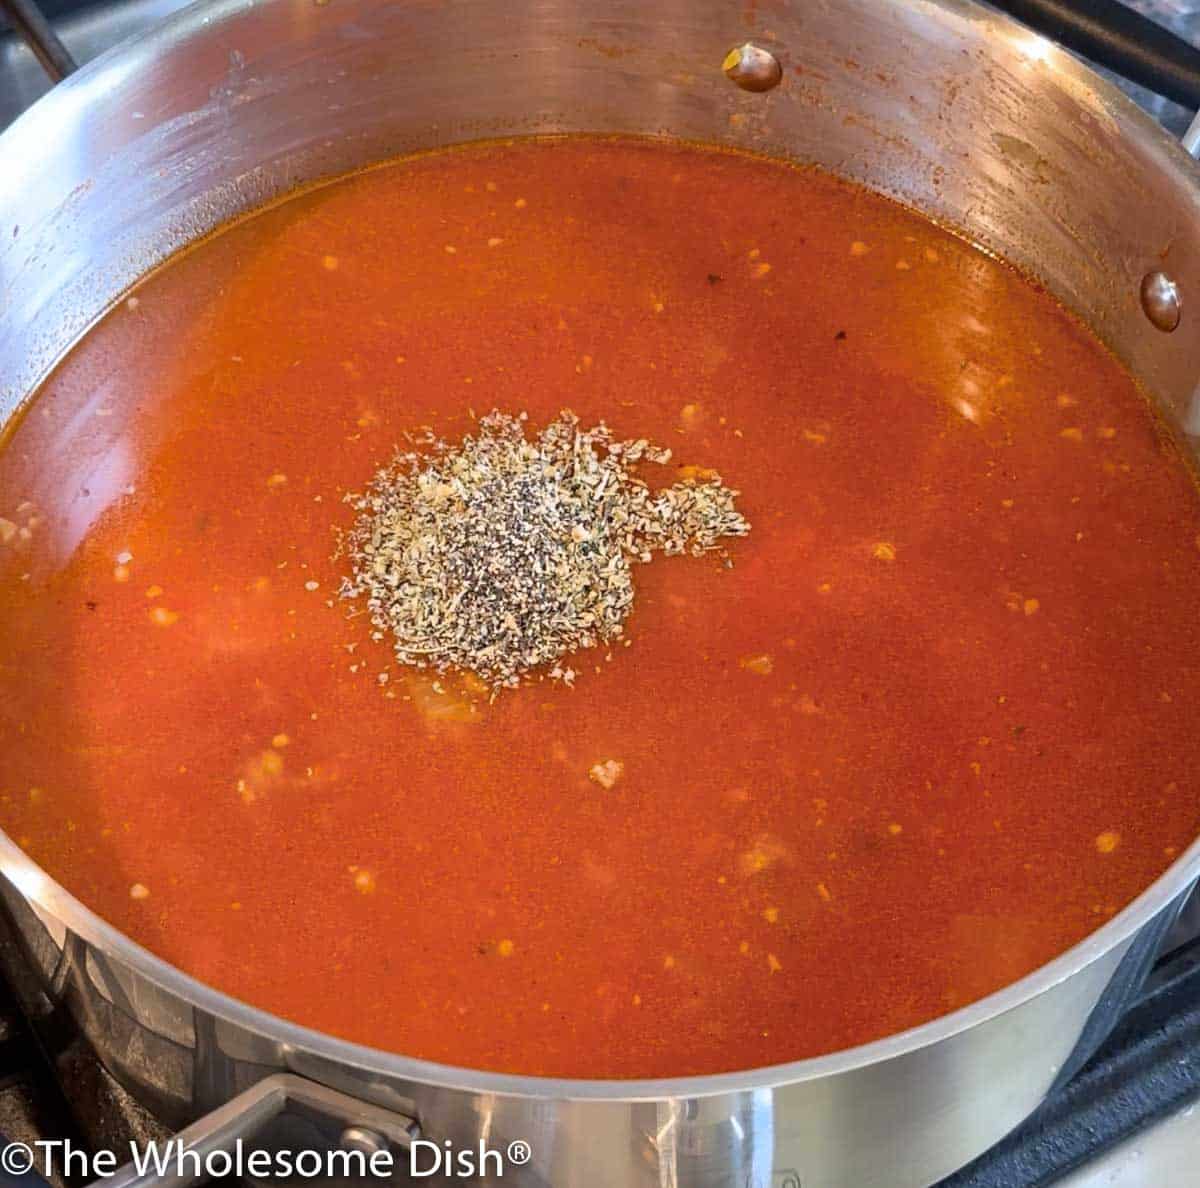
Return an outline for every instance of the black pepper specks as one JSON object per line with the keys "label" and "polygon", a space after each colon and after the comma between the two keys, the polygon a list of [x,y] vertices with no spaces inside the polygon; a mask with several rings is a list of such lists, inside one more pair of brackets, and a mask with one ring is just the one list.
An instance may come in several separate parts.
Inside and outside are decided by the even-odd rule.
{"label": "black pepper specks", "polygon": [[570,684],[577,673],[559,662],[570,652],[618,639],[634,600],[631,564],[649,561],[654,553],[699,555],[721,547],[723,539],[746,535],[750,526],[733,505],[736,495],[712,472],[653,491],[633,470],[643,462],[666,465],[671,453],[644,440],[615,441],[605,425],[582,431],[574,414],[564,411],[532,440],[525,438],[525,420],[495,411],[481,421],[477,433],[452,446],[429,435],[380,471],[365,494],[349,497],[360,514],[345,543],[353,574],[342,582],[342,597],[364,598],[377,630],[391,635],[397,661],[421,669],[470,671],[496,689],[516,686],[535,669]]}

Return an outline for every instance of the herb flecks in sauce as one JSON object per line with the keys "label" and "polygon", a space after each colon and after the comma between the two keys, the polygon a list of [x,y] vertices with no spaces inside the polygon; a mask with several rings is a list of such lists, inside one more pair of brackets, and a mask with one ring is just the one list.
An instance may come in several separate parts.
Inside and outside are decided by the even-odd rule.
{"label": "herb flecks in sauce", "polygon": [[750,527],[716,472],[685,466],[676,484],[653,491],[633,469],[643,462],[667,465],[672,453],[643,439],[619,442],[605,424],[583,431],[575,414],[564,410],[531,441],[525,435],[525,418],[493,411],[458,446],[427,438],[419,451],[403,452],[377,474],[367,493],[350,497],[360,514],[347,542],[354,570],[342,585],[343,597],[365,598],[377,630],[392,635],[397,660],[412,667],[473,672],[494,689],[517,686],[533,670],[548,667],[550,677],[572,683],[577,673],[559,662],[569,653],[620,638],[634,600],[632,563],[650,561],[654,553],[699,555],[721,548],[725,538],[744,536]]}

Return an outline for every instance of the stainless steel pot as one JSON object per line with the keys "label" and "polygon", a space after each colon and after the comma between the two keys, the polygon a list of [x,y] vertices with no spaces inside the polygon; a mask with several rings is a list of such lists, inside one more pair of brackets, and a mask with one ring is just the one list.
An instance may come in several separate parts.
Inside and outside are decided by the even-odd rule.
{"label": "stainless steel pot", "polygon": [[[0,138],[0,420],[10,417],[55,360],[139,275],[200,234],[299,185],[409,150],[481,137],[583,130],[679,135],[815,162],[928,212],[1032,272],[1108,341],[1183,432],[1200,433],[1200,340],[1191,311],[1200,308],[1200,173],[1192,159],[1118,93],[1037,35],[957,0],[666,0],[653,6],[628,0],[213,0],[195,5],[150,35],[106,54],[53,91]],[[969,1160],[1020,1121],[1099,1033],[1200,870],[1200,843],[1133,904],[1073,950],[1006,990],[915,1030],[821,1059],[712,1077],[618,1083],[537,1079],[447,1068],[357,1046],[289,1024],[207,988],[134,945],[58,887],[9,840],[0,836],[0,889],[50,997],[65,1003],[113,1072],[160,1116],[183,1125],[282,1069],[308,1080],[270,1083],[277,1098],[325,1085],[460,1144],[528,1140],[534,1158],[504,1182],[572,1188],[619,1185],[880,1188],[927,1185]],[[782,64],[782,83],[766,91],[741,90],[721,70],[727,50],[750,39]],[[1142,286],[1162,271],[1183,298],[1182,326],[1172,335],[1153,326],[1171,324],[1171,285]]]}

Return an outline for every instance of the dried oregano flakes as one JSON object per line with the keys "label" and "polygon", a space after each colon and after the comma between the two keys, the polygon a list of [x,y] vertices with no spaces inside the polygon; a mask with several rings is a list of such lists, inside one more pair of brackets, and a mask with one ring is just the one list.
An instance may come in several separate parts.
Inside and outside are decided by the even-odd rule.
{"label": "dried oregano flakes", "polygon": [[738,493],[724,486],[716,472],[686,468],[691,477],[653,490],[636,472],[644,464],[666,466],[672,453],[645,440],[617,441],[604,423],[585,431],[574,414],[565,410],[532,439],[526,437],[526,418],[494,411],[456,445],[429,436],[379,470],[366,492],[348,497],[359,514],[344,543],[353,571],[342,584],[342,596],[364,600],[378,632],[391,636],[397,661],[413,667],[471,672],[495,688],[512,687],[537,670],[571,684],[576,673],[559,662],[571,652],[618,640],[635,599],[632,564],[650,561],[655,553],[703,555],[751,528],[734,505]]}

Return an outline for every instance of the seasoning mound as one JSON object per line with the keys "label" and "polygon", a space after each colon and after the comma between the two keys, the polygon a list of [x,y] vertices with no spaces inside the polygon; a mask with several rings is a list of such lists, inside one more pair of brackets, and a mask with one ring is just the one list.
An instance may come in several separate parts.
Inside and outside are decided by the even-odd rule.
{"label": "seasoning mound", "polygon": [[532,440],[525,438],[525,418],[494,411],[480,421],[478,431],[454,446],[428,435],[417,451],[402,452],[377,474],[365,493],[349,497],[360,515],[343,543],[353,566],[340,591],[344,597],[365,599],[379,638],[390,632],[398,662],[415,667],[471,672],[495,689],[516,686],[537,668],[571,684],[576,673],[558,662],[568,653],[618,639],[634,602],[632,564],[649,561],[655,553],[700,555],[720,547],[725,538],[746,535],[750,526],[735,508],[735,495],[713,471],[653,491],[633,470],[642,462],[666,466],[672,454],[644,440],[617,441],[604,423],[585,431],[574,414],[565,410]]}

